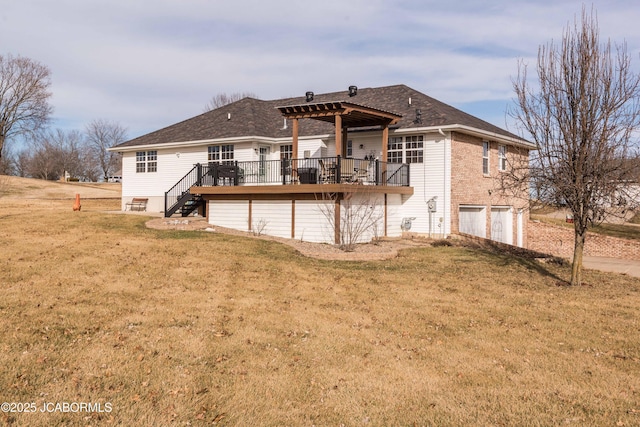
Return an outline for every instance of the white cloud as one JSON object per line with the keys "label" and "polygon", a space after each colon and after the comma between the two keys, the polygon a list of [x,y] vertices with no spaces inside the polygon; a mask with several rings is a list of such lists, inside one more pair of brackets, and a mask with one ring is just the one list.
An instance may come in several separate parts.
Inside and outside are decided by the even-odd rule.
{"label": "white cloud", "polygon": [[[61,0],[23,0],[6,3],[0,10],[0,40],[4,40],[3,52],[31,57],[51,67],[53,74],[53,101],[58,125],[81,128],[95,117],[115,121],[128,128],[132,137],[199,114],[210,97],[218,93],[253,92],[266,99],[299,95],[310,89],[316,92],[335,91],[353,84],[363,87],[404,83],[450,104],[461,105],[486,101],[495,109],[496,103],[509,101],[512,96],[511,79],[517,72],[517,59],[524,57],[533,65],[539,44],[561,38],[563,29],[582,8],[582,2],[555,0],[506,1],[328,0],[321,2],[245,0],[225,1],[199,0],[118,0],[104,1]],[[637,7],[630,1],[596,1],[602,35],[619,41],[625,38],[636,59],[640,44],[640,31],[629,11]],[[501,126],[505,120],[494,113],[486,118]]]}

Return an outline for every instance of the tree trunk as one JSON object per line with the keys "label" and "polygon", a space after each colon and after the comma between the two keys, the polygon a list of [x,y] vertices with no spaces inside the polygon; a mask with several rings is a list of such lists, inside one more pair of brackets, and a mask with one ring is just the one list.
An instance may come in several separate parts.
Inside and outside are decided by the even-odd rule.
{"label": "tree trunk", "polygon": [[582,284],[582,278],[583,256],[584,245],[586,236],[586,230],[581,232],[581,231],[576,229],[575,232],[573,261],[572,266],[571,279],[570,284],[573,286],[578,286]]}

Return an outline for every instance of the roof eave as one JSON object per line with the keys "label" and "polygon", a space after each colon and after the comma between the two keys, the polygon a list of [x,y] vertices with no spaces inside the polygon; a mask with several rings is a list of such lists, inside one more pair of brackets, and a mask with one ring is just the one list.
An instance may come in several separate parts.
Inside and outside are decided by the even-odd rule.
{"label": "roof eave", "polygon": [[494,141],[503,142],[507,144],[532,150],[536,148],[535,144],[520,138],[516,138],[465,125],[455,124],[449,125],[405,128],[401,128],[394,131],[394,133],[436,132],[451,132],[456,131],[486,139],[490,139]]}

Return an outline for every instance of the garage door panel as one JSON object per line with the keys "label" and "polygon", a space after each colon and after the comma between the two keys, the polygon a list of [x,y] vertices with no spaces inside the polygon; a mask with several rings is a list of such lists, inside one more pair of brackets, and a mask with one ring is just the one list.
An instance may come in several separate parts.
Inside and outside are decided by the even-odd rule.
{"label": "garage door panel", "polygon": [[459,206],[459,231],[462,233],[468,234],[484,238],[486,238],[486,222],[485,207]]}

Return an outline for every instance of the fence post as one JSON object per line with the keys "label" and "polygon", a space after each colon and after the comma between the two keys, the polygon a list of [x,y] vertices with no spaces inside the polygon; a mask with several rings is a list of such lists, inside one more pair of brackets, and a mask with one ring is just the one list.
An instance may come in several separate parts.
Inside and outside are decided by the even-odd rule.
{"label": "fence post", "polygon": [[375,162],[375,185],[378,186],[379,184],[379,176],[380,170],[379,163],[380,163],[379,159],[376,159]]}
{"label": "fence post", "polygon": [[339,184],[341,183],[341,156],[339,155],[337,155],[335,178],[336,179],[336,183]]}
{"label": "fence post", "polygon": [[201,185],[202,181],[202,165],[199,163],[196,164],[197,170],[197,178],[196,185],[199,186]]}

